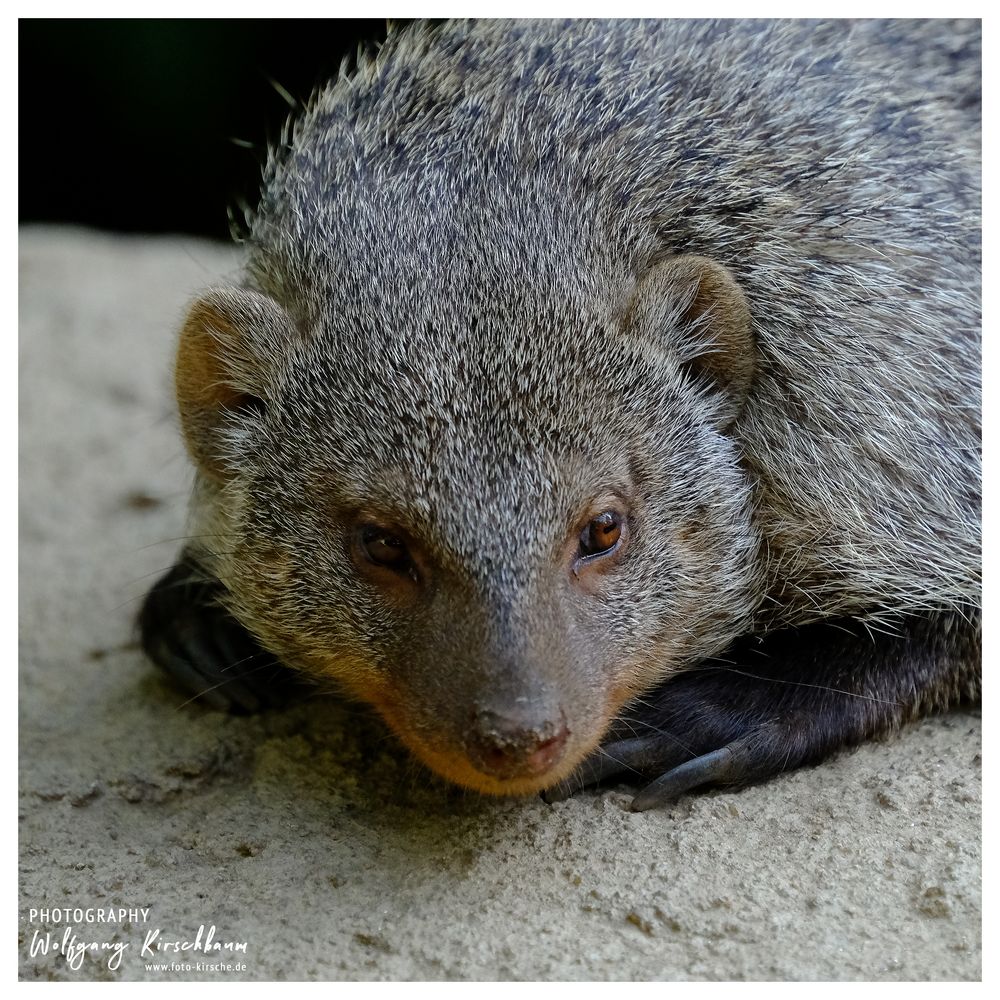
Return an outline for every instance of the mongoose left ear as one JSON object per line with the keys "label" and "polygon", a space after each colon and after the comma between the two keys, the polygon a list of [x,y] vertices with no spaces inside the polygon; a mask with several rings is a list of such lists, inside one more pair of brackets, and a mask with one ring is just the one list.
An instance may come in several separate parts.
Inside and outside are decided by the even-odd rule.
{"label": "mongoose left ear", "polygon": [[720,412],[718,430],[727,430],[741,412],[752,382],[755,363],[755,347],[748,304],[732,273],[726,268],[705,257],[687,255],[668,258],[654,265],[640,280],[626,314],[626,328],[660,343],[669,337],[671,353],[675,352],[684,370],[717,396]]}
{"label": "mongoose left ear", "polygon": [[228,434],[241,414],[266,408],[273,380],[295,335],[291,319],[277,303],[263,294],[244,288],[217,288],[208,290],[191,306],[180,334],[175,371],[175,387],[185,440],[191,455],[202,471],[214,478],[226,478]]}

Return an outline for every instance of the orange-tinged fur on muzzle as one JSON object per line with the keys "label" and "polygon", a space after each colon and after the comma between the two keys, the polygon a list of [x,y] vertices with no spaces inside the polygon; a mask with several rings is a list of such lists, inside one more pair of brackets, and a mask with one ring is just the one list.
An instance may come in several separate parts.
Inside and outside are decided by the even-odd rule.
{"label": "orange-tinged fur on muzzle", "polygon": [[600,718],[590,726],[590,732],[583,738],[571,729],[570,742],[566,753],[553,767],[541,775],[508,779],[499,779],[479,771],[465,755],[460,745],[463,734],[441,732],[439,741],[435,738],[438,734],[424,725],[419,730],[413,723],[405,709],[405,698],[389,678],[375,676],[370,672],[353,671],[351,679],[341,681],[354,697],[374,706],[392,731],[411,752],[436,774],[460,786],[490,795],[501,796],[529,795],[551,787],[569,776],[581,762],[597,749],[609,724],[633,693],[630,686],[620,685],[612,689]]}

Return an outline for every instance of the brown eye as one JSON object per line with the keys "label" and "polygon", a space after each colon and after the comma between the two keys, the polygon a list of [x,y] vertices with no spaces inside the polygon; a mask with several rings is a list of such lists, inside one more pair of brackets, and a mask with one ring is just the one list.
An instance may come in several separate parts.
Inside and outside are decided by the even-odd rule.
{"label": "brown eye", "polygon": [[404,541],[389,531],[375,526],[367,526],[361,530],[361,545],[366,555],[373,563],[406,575],[414,575],[414,566],[408,549]]}
{"label": "brown eye", "polygon": [[615,548],[621,538],[622,530],[622,516],[616,511],[605,511],[590,521],[581,533],[580,538],[580,554],[582,558],[603,554]]}

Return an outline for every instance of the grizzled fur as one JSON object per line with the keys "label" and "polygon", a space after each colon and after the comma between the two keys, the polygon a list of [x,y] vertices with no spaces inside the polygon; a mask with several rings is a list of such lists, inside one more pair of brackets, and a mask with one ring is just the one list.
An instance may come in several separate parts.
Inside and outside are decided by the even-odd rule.
{"label": "grizzled fur", "polygon": [[[250,227],[245,290],[213,292],[221,381],[243,397],[187,436],[201,470],[192,508],[193,561],[224,585],[227,606],[270,650],[311,676],[334,678],[372,703],[432,766],[461,753],[464,720],[487,688],[553,705],[568,717],[571,759],[589,751],[628,700],[745,637],[845,616],[880,627],[900,615],[973,614],[979,602],[979,302],[978,25],[945,23],[479,22],[407,27],[315,97],[267,164],[262,204]],[[358,581],[343,538],[352,517],[372,509],[410,527],[433,557],[437,589],[415,606],[397,609]],[[609,493],[626,499],[634,525],[627,555],[590,596],[567,589],[564,549],[586,504]],[[720,264],[744,296],[752,324],[745,350],[720,346],[714,311],[691,318],[692,288],[668,268],[687,258]],[[942,704],[977,689],[978,663],[966,662],[928,680],[912,705]],[[745,353],[745,379],[718,377]]]}

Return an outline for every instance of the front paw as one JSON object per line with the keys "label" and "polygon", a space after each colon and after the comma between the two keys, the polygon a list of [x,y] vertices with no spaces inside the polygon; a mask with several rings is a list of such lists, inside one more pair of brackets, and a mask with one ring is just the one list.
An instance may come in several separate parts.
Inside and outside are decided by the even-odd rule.
{"label": "front paw", "polygon": [[978,670],[978,623],[964,616],[955,620],[937,615],[900,618],[891,629],[875,632],[856,620],[838,619],[737,640],[724,655],[678,673],[633,705],[613,724],[606,743],[571,776],[548,792],[549,800],[563,798],[588,785],[612,778],[643,781],[644,785],[631,806],[638,811],[662,805],[691,790],[706,785],[742,786],[822,759],[842,747],[889,730],[914,713],[931,694],[947,705],[946,692],[956,690],[968,672]]}
{"label": "front paw", "polygon": [[819,758],[846,741],[856,705],[846,692],[832,704],[816,699],[816,684],[803,683],[771,669],[768,673],[752,673],[715,659],[671,678],[633,706],[612,725],[607,741],[569,777],[545,793],[549,802],[566,798],[585,787],[613,779],[643,784],[630,806],[635,812],[659,807],[694,789],[709,785],[737,787],[753,783]]}
{"label": "front paw", "polygon": [[723,745],[712,746],[689,736],[690,743],[670,733],[651,732],[647,735],[608,742],[581,764],[572,775],[544,793],[545,801],[554,802],[567,798],[583,788],[612,779],[640,782],[643,786],[629,805],[632,811],[643,811],[668,804],[687,792],[708,785],[741,786],[777,773],[783,768],[773,762],[781,754],[782,728],[775,724],[764,724]]}
{"label": "front paw", "polygon": [[181,562],[156,583],[146,598],[139,616],[142,645],[149,657],[193,697],[219,710],[237,713],[252,713],[284,701],[292,685],[290,671],[259,645],[246,629],[219,604],[222,584],[205,577],[195,566]]}

